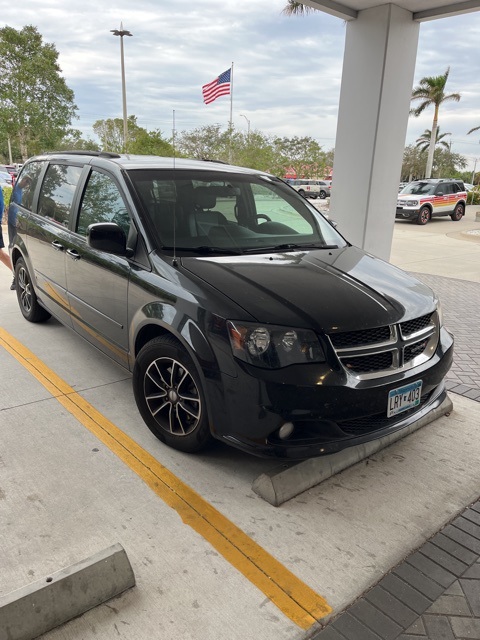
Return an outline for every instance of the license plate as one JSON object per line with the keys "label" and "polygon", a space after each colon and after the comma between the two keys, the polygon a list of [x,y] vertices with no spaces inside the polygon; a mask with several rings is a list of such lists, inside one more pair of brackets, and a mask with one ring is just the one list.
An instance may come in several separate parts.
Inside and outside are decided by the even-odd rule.
{"label": "license plate", "polygon": [[422,384],[422,380],[420,380],[390,391],[388,397],[387,417],[391,417],[415,407],[420,404]]}

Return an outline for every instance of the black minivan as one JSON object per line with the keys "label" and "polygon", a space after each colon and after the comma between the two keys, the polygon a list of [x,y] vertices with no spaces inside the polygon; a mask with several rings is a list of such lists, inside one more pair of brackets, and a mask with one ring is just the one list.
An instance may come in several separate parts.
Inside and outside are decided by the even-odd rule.
{"label": "black minivan", "polygon": [[315,208],[282,180],[263,172],[217,163],[180,159],[87,152],[60,152],[33,157],[24,165],[13,191],[8,218],[15,233],[12,252],[20,310],[27,320],[38,323],[53,316],[133,373],[134,394],[140,414],[153,433],[168,445],[187,452],[201,450],[213,437],[256,455],[301,459],[331,453],[407,427],[441,404],[445,397],[444,378],[452,363],[453,338],[443,326],[438,300],[430,289],[410,275],[348,243]]}

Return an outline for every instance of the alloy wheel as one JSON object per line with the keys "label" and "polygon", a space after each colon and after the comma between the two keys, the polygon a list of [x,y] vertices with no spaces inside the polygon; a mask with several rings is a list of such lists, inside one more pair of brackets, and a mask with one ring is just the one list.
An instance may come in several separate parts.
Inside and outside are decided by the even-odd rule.
{"label": "alloy wheel", "polygon": [[159,358],[154,360],[146,370],[144,381],[144,390],[146,403],[153,418],[161,428],[172,435],[185,436],[195,430],[201,418],[202,409],[199,391],[193,377],[183,364],[172,358]]}

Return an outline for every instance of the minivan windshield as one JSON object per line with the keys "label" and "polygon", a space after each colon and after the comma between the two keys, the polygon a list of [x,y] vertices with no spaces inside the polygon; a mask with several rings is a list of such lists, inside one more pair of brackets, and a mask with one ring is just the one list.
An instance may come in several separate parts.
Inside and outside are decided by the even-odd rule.
{"label": "minivan windshield", "polygon": [[132,169],[128,171],[133,187],[141,202],[146,221],[159,248],[194,251],[205,254],[216,251],[238,253],[270,250],[274,251],[319,248],[345,247],[347,243],[326,219],[311,205],[298,195],[281,180],[270,175],[211,171],[182,170]]}

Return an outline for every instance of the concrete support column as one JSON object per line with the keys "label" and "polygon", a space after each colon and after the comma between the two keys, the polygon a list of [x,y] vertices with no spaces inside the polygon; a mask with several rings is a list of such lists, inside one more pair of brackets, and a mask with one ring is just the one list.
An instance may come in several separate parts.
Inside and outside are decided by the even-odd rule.
{"label": "concrete support column", "polygon": [[415,68],[419,29],[419,23],[412,21],[412,13],[390,3],[359,12],[358,19],[348,22],[335,149],[331,206],[331,216],[338,224],[338,228],[351,242],[384,259],[389,260],[392,239],[396,205]]}

